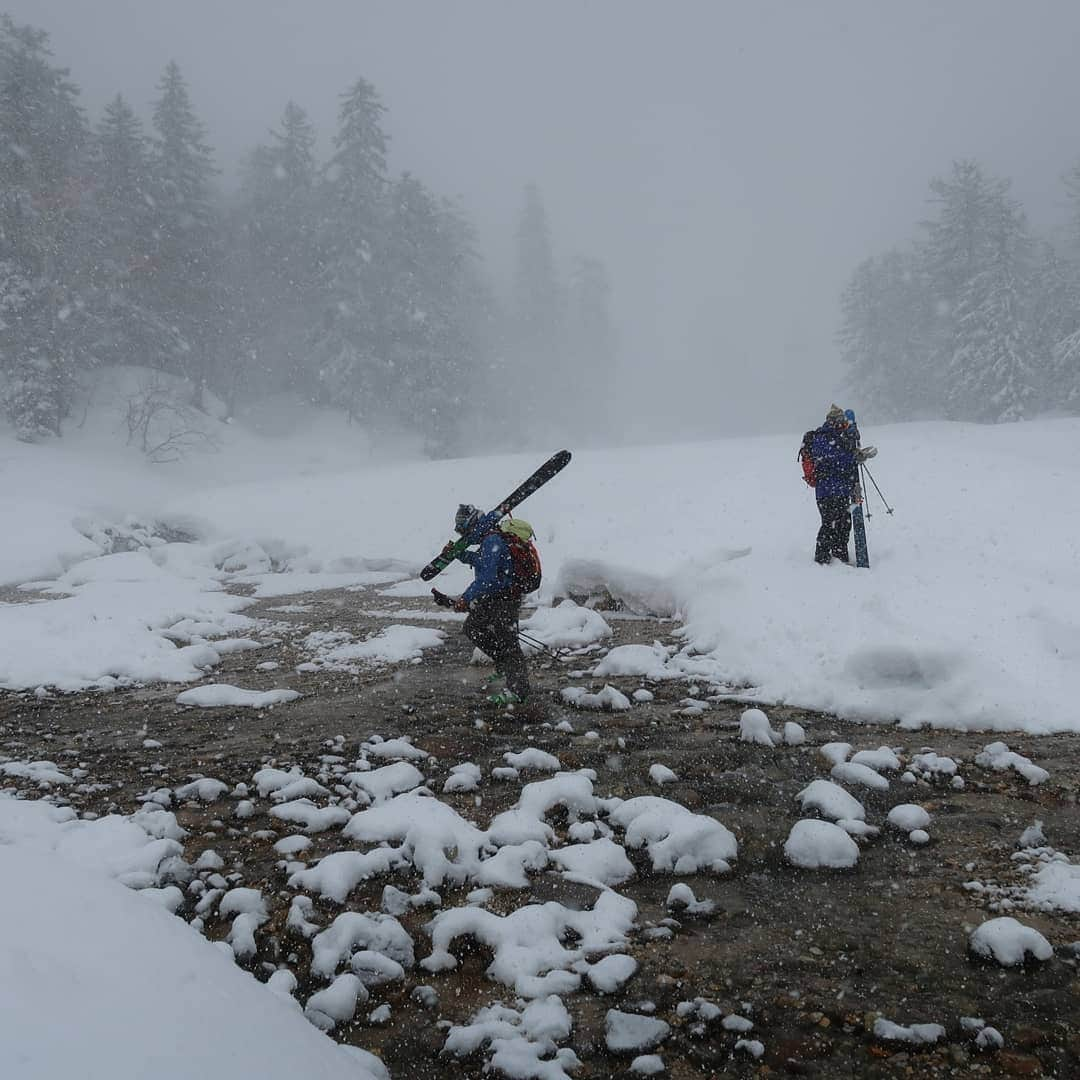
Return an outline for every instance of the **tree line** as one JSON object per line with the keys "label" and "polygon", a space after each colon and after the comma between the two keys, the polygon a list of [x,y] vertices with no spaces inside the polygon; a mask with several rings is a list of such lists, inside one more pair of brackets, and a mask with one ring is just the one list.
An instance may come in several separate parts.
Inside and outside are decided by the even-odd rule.
{"label": "tree line", "polygon": [[931,216],[920,224],[918,236],[908,245],[865,260],[856,270],[843,295],[840,343],[853,389],[866,408],[883,419],[942,418],[980,422],[1005,422],[1053,411],[1080,411],[1080,165],[1065,180],[1072,218],[1066,251],[1033,234],[1021,205],[1010,193],[1009,180],[992,175],[977,161],[955,161],[948,175],[930,181]]}
{"label": "tree line", "polygon": [[375,86],[360,77],[342,94],[329,158],[319,160],[316,131],[304,109],[290,100],[267,139],[247,156],[237,192],[222,192],[211,146],[180,69],[171,62],[161,76],[148,133],[130,103],[119,93],[91,126],[67,69],[54,65],[46,31],[18,24],[0,15],[0,405],[23,439],[58,436],[93,372],[107,365],[135,365],[179,377],[196,411],[224,401],[228,414],[265,395],[286,391],[337,409],[370,427],[403,427],[423,436],[428,452],[439,457],[482,443],[506,446],[552,426],[568,425],[597,402],[613,365],[616,346],[606,269],[596,258],[579,258],[565,281],[557,270],[544,206],[536,187],[527,189],[517,233],[517,270],[511,295],[500,296],[489,280],[472,225],[461,207],[407,172],[394,175],[388,165],[387,111]]}

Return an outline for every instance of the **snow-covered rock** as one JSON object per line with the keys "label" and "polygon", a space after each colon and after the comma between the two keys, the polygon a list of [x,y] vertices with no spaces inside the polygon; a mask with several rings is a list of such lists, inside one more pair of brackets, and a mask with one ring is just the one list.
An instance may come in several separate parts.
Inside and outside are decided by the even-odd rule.
{"label": "snow-covered rock", "polygon": [[1044,961],[1053,957],[1053,948],[1042,934],[1010,917],[1005,916],[991,919],[983,923],[972,932],[969,938],[969,950],[977,957],[994,960],[1004,966],[1015,966],[1024,963],[1028,954],[1037,961]]}
{"label": "snow-covered rock", "polygon": [[649,769],[649,775],[651,782],[657,785],[661,785],[677,781],[678,777],[671,769],[664,765],[659,763],[653,763]]}
{"label": "snow-covered rock", "polygon": [[781,741],[781,737],[773,730],[766,714],[760,709],[752,708],[744,711],[740,718],[739,736],[741,741],[770,747],[774,747]]}
{"label": "snow-covered rock", "polygon": [[844,783],[861,785],[877,790],[888,790],[889,786],[888,780],[873,769],[865,765],[849,761],[836,764],[831,771],[831,776],[837,781]]}
{"label": "snow-covered rock", "polygon": [[653,1048],[666,1039],[670,1033],[670,1025],[659,1019],[612,1009],[607,1012],[605,1023],[605,1041],[610,1052],[617,1053],[636,1053]]}
{"label": "snow-covered rock", "polygon": [[586,976],[593,988],[600,994],[611,994],[622,988],[636,972],[638,968],[638,962],[626,954],[610,955],[587,967]]}
{"label": "snow-covered rock", "polygon": [[806,737],[805,730],[797,722],[789,721],[783,725],[783,740],[786,746],[799,746],[806,744]]}
{"label": "snow-covered rock", "polygon": [[816,810],[825,817],[833,820],[848,819],[863,821],[866,815],[864,807],[858,800],[843,788],[833,782],[819,779],[813,781],[798,793],[797,797],[804,811],[809,810]]}
{"label": "snow-covered rock", "polygon": [[899,804],[891,809],[887,816],[887,821],[890,826],[900,831],[908,832],[919,829],[924,829],[930,824],[931,816],[924,808],[916,804]]}
{"label": "snow-covered rock", "polygon": [[855,865],[859,857],[859,847],[845,830],[834,823],[815,819],[804,819],[794,824],[784,845],[784,855],[793,865],[803,868],[847,868]]}

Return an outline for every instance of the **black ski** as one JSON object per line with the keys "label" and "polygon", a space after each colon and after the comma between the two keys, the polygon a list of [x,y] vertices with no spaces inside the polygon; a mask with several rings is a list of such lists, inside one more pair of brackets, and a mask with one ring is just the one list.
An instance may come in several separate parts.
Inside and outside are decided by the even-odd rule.
{"label": "black ski", "polygon": [[[492,512],[497,512],[501,515],[507,515],[518,505],[551,479],[567,465],[571,459],[571,453],[565,449],[555,454],[509,495],[497,505]],[[454,561],[461,552],[468,548],[467,537],[462,537],[449,546],[421,570],[420,578],[425,581],[431,580]]]}

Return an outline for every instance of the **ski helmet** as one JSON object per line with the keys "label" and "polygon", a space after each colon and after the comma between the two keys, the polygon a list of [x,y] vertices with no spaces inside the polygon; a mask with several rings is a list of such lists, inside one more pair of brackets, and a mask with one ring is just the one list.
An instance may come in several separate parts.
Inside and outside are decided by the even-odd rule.
{"label": "ski helmet", "polygon": [[481,515],[478,508],[470,504],[460,504],[455,515],[454,524],[455,530],[461,536],[467,535],[475,526]]}

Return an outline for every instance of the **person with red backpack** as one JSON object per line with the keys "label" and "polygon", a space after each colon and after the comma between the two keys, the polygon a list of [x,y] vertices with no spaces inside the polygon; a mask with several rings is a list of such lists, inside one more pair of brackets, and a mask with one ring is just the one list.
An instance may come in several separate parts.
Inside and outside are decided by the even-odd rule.
{"label": "person with red backpack", "polygon": [[815,562],[826,566],[833,558],[845,563],[849,561],[848,544],[851,531],[851,501],[858,479],[858,465],[866,457],[872,456],[872,448],[860,448],[858,428],[839,406],[833,404],[828,411],[823,426],[806,433],[798,456],[802,463],[804,479],[815,491],[821,522],[816,541]]}
{"label": "person with red backpack", "polygon": [[496,671],[491,680],[506,678],[506,689],[487,698],[494,705],[525,704],[530,690],[526,661],[518,639],[518,624],[522,597],[539,588],[541,580],[540,560],[533,541],[534,530],[527,522],[516,518],[503,518],[499,510],[484,514],[474,506],[462,504],[455,515],[455,530],[479,550],[464,550],[456,557],[474,568],[474,580],[460,597],[454,598],[432,589],[435,603],[469,614],[462,629],[465,636],[492,659]]}

